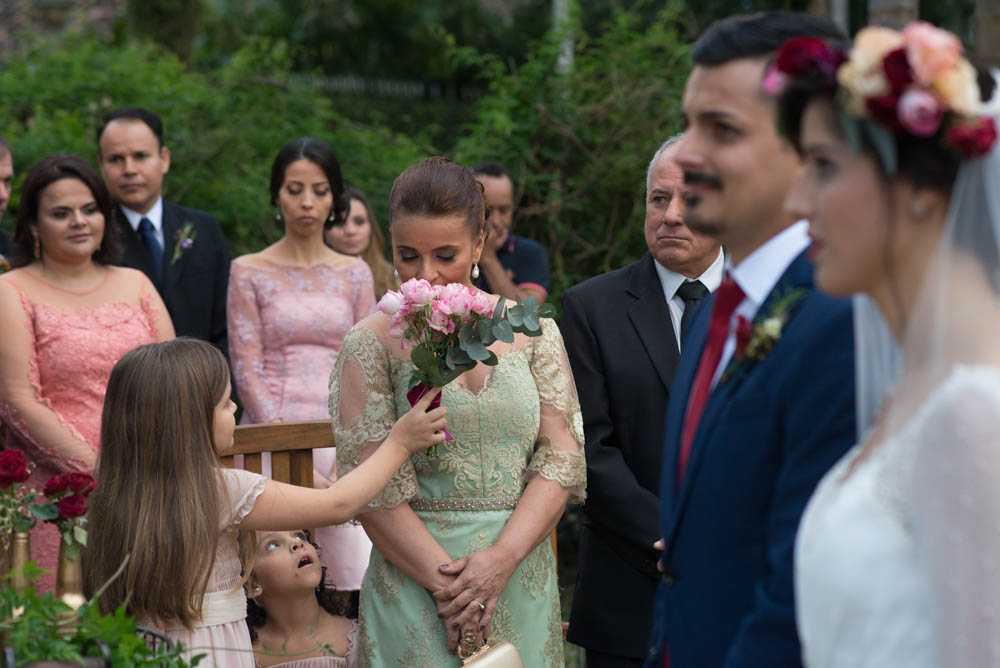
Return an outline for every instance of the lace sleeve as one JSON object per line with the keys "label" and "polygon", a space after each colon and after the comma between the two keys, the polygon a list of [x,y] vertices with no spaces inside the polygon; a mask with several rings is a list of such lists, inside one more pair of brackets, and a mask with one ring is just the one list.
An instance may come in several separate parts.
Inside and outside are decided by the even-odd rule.
{"label": "lace sleeve", "polygon": [[932,590],[937,647],[939,651],[938,666],[986,666],[1000,663],[1000,578],[996,569],[1000,553],[1000,428],[996,425],[1000,411],[1000,372],[987,367],[959,368],[934,394],[919,417],[919,428],[908,429],[919,445],[916,451],[903,454],[901,465],[904,471],[902,500],[916,537],[917,550],[925,562],[925,574]]}
{"label": "lace sleeve", "polygon": [[36,334],[31,316],[32,304],[11,280],[0,280],[0,319],[4,324],[4,335],[0,337],[0,422],[11,430],[14,437],[5,447],[23,446],[34,461],[42,461],[60,471],[92,471],[96,463],[96,444],[87,443],[79,432],[61,418],[43,396],[35,346]]}
{"label": "lace sleeve", "polygon": [[227,304],[228,344],[237,394],[243,404],[246,418],[251,423],[268,422],[280,417],[278,400],[273,396],[266,381],[264,366],[263,325],[256,291],[252,279],[254,269],[233,261],[228,287]]}
{"label": "lace sleeve", "polygon": [[572,500],[582,503],[586,495],[586,467],[583,451],[584,436],[582,415],[571,369],[560,332],[553,320],[545,318],[542,322],[543,334],[533,342],[531,369],[540,399],[540,428],[535,450],[526,471],[526,483],[536,474],[570,489]]}
{"label": "lace sleeve", "polygon": [[[373,331],[362,325],[357,325],[349,332],[340,351],[330,379],[329,406],[335,438],[338,476],[346,475],[372,454],[388,435],[397,419],[390,376],[388,354]],[[412,461],[407,459],[383,490],[369,505],[369,509],[392,508],[419,496],[416,475]]]}

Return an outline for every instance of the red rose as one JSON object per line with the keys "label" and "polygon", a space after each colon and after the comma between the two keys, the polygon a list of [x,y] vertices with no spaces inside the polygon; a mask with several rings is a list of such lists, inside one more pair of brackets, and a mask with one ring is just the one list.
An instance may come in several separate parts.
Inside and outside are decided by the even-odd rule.
{"label": "red rose", "polygon": [[66,475],[67,483],[68,488],[72,491],[86,496],[96,488],[96,482],[92,476],[86,473],[73,472]]}
{"label": "red rose", "polygon": [[895,95],[890,94],[888,95],[866,98],[866,107],[873,118],[877,122],[890,132],[897,133],[902,130],[902,126],[899,120],[897,111],[899,100]]}
{"label": "red rose", "polygon": [[818,76],[833,83],[837,69],[845,60],[845,54],[838,49],[833,49],[823,40],[812,37],[799,37],[788,40],[779,50],[775,59],[775,63],[779,70],[793,77],[805,77]]}
{"label": "red rose", "polygon": [[56,501],[56,506],[60,513],[60,520],[67,519],[72,519],[85,515],[87,510],[86,501],[84,496],[73,494]]}
{"label": "red rose", "polygon": [[985,117],[974,123],[957,124],[950,128],[947,135],[947,142],[950,147],[959,151],[967,158],[973,158],[983,155],[989,151],[997,138],[997,132],[994,121],[991,117]]}
{"label": "red rose", "polygon": [[745,316],[739,315],[735,334],[736,344],[736,349],[735,353],[737,357],[742,357],[745,353],[747,347],[752,336],[753,328],[752,322],[748,320]]}
{"label": "red rose", "polygon": [[68,487],[68,476],[65,474],[60,474],[49,479],[45,484],[43,490],[43,494],[48,497],[67,491]]}
{"label": "red rose", "polygon": [[27,468],[27,463],[23,451],[19,450],[5,450],[0,453],[0,487],[7,489],[14,483],[21,483],[28,479],[29,475]]}
{"label": "red rose", "polygon": [[883,59],[883,68],[893,94],[899,96],[906,87],[914,81],[912,70],[908,61],[905,48],[902,47],[889,52]]}

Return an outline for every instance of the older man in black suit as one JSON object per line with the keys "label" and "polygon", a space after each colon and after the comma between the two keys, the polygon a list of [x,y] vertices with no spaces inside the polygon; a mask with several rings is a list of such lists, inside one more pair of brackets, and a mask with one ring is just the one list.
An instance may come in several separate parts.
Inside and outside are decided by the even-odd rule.
{"label": "older man in black suit", "polygon": [[[5,138],[0,134],[0,221],[1,221],[10,199],[12,183],[14,175],[13,166],[13,160],[9,145]],[[11,253],[9,237],[5,231],[0,228],[0,254],[9,262]],[[5,265],[0,264],[0,272],[2,272]],[[4,262],[0,258],[0,263]]]}
{"label": "older man in black suit", "polygon": [[97,132],[101,173],[116,203],[115,220],[124,241],[125,250],[122,264],[144,271],[158,289],[170,314],[178,336],[189,336],[211,342],[227,354],[226,300],[231,255],[218,220],[211,214],[167,201],[162,197],[163,181],[170,167],[170,152],[163,142],[163,127],[160,117],[147,109],[129,108],[112,112],[105,117]]}
{"label": "older man in black suit", "polygon": [[660,537],[658,492],[665,410],[686,327],[701,299],[721,283],[724,259],[718,242],[692,232],[684,225],[683,176],[672,155],[679,137],[673,137],[658,149],[647,171],[645,236],[649,252],[634,264],[588,280],[564,293],[561,325],[580,398],[585,427],[588,485],[579,555],[579,568],[567,639],[585,648],[589,668],[641,666],[646,656],[656,590],[659,579],[653,543]]}

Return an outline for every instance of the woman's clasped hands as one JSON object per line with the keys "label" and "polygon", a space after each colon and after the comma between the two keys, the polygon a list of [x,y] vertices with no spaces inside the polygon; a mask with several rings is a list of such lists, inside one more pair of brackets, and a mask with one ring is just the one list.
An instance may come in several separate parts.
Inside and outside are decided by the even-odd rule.
{"label": "woman's clasped hands", "polygon": [[438,605],[438,616],[445,622],[449,650],[456,652],[461,656],[467,656],[481,647],[490,636],[490,624],[500,596],[517,566],[517,561],[495,545],[441,566],[440,573],[454,577],[451,583],[433,592]]}

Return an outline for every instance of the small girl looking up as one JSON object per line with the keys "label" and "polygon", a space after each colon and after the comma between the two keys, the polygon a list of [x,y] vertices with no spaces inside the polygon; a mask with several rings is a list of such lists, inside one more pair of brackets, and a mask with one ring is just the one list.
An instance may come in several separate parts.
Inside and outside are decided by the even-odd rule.
{"label": "small girl looking up", "polygon": [[[108,615],[124,602],[128,615],[190,648],[193,654],[208,652],[204,664],[226,668],[255,666],[246,622],[246,598],[242,588],[237,529],[269,531],[343,523],[360,511],[385,485],[411,453],[444,440],[444,409],[425,412],[430,402],[422,400],[395,423],[382,446],[354,472],[340,478],[328,489],[315,489],[282,484],[250,472],[223,468],[218,454],[232,445],[235,422],[228,366],[222,354],[212,344],[181,338],[137,348],[124,355],[111,372],[102,415],[101,444],[97,470],[98,488],[90,498],[88,547],[83,555],[85,589],[89,597],[110,581],[98,600],[100,610]],[[109,580],[128,555],[127,567],[117,579]]]}
{"label": "small girl looking up", "polygon": [[306,531],[257,533],[254,567],[247,583],[249,596],[247,620],[258,665],[262,668],[355,668],[359,665],[357,650],[358,624],[343,616],[343,605],[327,587],[325,575],[326,568],[321,565],[317,549]]}

